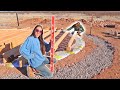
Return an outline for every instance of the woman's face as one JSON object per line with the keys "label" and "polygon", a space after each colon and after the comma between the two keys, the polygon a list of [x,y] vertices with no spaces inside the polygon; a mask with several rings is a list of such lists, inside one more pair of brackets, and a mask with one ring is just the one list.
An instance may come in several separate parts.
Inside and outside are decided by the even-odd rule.
{"label": "woman's face", "polygon": [[35,36],[38,38],[42,33],[42,28],[41,27],[37,27],[35,30]]}

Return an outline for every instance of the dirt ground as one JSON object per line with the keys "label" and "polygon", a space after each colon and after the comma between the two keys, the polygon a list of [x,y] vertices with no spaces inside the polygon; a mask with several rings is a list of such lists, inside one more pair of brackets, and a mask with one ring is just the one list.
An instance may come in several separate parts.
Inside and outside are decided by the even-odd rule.
{"label": "dirt ground", "polygon": [[[92,79],[115,79],[120,78],[120,39],[116,39],[111,36],[109,37],[105,36],[105,34],[101,32],[106,32],[115,31],[115,30],[120,32],[120,27],[114,28],[105,28],[101,27],[93,26],[91,31],[92,35],[98,36],[99,37],[107,41],[113,45],[113,47],[115,47],[114,59],[113,60],[112,66],[106,69],[102,70],[100,74],[94,76]],[[84,36],[83,38],[85,42],[85,46],[86,45],[79,53],[70,55],[70,56],[63,59],[57,62],[59,63],[55,64],[55,69],[57,70],[64,66],[74,64],[74,63],[79,61],[91,52],[92,52],[93,49],[97,47],[96,46],[91,40]],[[42,24],[44,28],[49,28],[50,30],[50,19],[44,19],[37,18],[33,19],[28,19],[20,22],[21,26],[19,27],[21,28],[29,26],[32,28],[37,24],[39,23]],[[65,19],[67,18],[63,18],[56,20],[56,26],[58,30],[62,29],[62,28],[64,29],[66,27],[71,23],[75,21],[75,19],[73,18]],[[14,69],[9,70],[8,68],[4,68],[4,71],[2,66],[0,66],[0,78],[3,74],[5,75],[9,73],[7,72],[13,72],[20,73],[22,72],[18,72],[17,69],[12,70]],[[90,34],[90,24],[85,23],[86,30],[86,34]]]}

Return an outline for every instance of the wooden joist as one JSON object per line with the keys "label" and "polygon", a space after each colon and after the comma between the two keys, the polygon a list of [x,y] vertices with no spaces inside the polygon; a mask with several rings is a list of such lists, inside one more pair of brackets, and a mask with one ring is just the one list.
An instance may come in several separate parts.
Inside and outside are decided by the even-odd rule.
{"label": "wooden joist", "polygon": [[8,50],[8,51],[2,54],[3,58],[3,63],[5,64],[8,60],[9,59],[12,57],[15,57],[20,54],[19,52],[19,48],[20,46],[17,47],[12,49],[13,50]]}
{"label": "wooden joist", "polygon": [[10,29],[0,30],[0,41],[6,39],[4,38],[8,38],[14,36],[15,36],[19,33],[20,34],[25,33],[23,32],[27,31],[31,29],[29,27],[21,29],[16,29],[8,30]]}
{"label": "wooden joist", "polygon": [[66,36],[69,32],[67,30],[55,43],[54,50],[56,51],[58,47],[58,46]]}
{"label": "wooden joist", "polygon": [[[1,47],[0,48],[0,53],[3,49],[7,50],[9,50],[15,47],[17,45],[13,44],[13,43],[17,41],[19,41],[19,37],[23,36],[22,37],[25,35],[27,35],[31,32],[24,32],[26,33],[19,34],[13,37],[5,39],[1,41],[0,42]],[[7,49],[7,48],[8,48],[9,49]]]}
{"label": "wooden joist", "polygon": [[76,35],[77,35],[77,31],[75,31],[70,40],[68,43],[67,47],[66,48],[67,51],[71,51],[71,47]]}
{"label": "wooden joist", "polygon": [[10,46],[12,46],[12,42],[8,42],[10,43],[1,43],[0,46],[0,54],[2,54],[2,53],[7,51],[13,48]]}
{"label": "wooden joist", "polygon": [[[20,36],[24,34],[32,31],[28,30],[24,31],[26,32],[20,32],[20,33],[16,35],[17,34],[12,35],[14,34],[11,34],[11,38],[6,37],[5,36],[1,42],[0,40],[0,43],[4,43],[6,40],[7,42],[12,39],[13,39],[13,40],[18,37],[22,37]],[[9,35],[9,37],[10,37],[10,36]]]}
{"label": "wooden joist", "polygon": [[50,35],[50,31],[49,31],[45,33],[43,33],[43,38],[48,37],[46,36]]}
{"label": "wooden joist", "polygon": [[14,48],[19,45],[21,45],[25,40],[31,33],[29,32],[23,35],[21,36],[23,37],[20,37],[17,39],[13,41],[12,42],[12,48]]}
{"label": "wooden joist", "polygon": [[[55,33],[55,37],[62,31],[56,30]],[[49,37],[45,39],[48,43],[49,42],[51,37],[50,35]]]}

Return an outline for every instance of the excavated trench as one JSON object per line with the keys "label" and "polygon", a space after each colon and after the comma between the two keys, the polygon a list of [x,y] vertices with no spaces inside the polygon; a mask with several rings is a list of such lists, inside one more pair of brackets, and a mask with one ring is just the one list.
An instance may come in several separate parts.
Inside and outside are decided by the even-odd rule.
{"label": "excavated trench", "polygon": [[[96,48],[88,55],[82,60],[79,60],[81,61],[73,64],[75,65],[67,66],[66,66],[56,71],[55,70],[54,77],[51,79],[89,79],[100,73],[102,69],[103,70],[111,66],[113,61],[114,47],[112,47],[112,46],[109,42],[105,41],[102,39],[98,37],[89,35],[86,35],[87,38],[88,36],[88,38],[93,40],[93,41],[97,46],[97,48]],[[43,76],[42,78],[44,78]]]}

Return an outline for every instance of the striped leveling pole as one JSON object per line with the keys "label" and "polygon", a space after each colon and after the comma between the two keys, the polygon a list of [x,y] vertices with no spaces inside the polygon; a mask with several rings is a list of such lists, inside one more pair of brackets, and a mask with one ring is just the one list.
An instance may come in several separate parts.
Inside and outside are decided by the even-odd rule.
{"label": "striped leveling pole", "polygon": [[51,44],[50,57],[51,57],[50,62],[50,68],[51,72],[54,72],[54,61],[53,63],[54,57],[54,40],[55,42],[54,32],[55,26],[54,21],[55,23],[54,18],[54,16],[52,16],[51,20],[52,18],[51,23]]}

